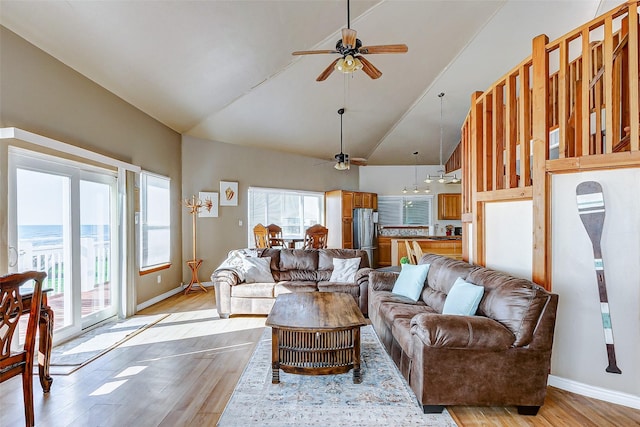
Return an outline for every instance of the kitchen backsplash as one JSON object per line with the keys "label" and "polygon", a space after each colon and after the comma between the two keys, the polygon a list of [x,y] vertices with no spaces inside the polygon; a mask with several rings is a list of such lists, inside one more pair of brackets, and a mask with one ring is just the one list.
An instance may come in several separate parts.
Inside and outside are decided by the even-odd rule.
{"label": "kitchen backsplash", "polygon": [[379,227],[378,234],[381,236],[429,236],[429,226],[424,227]]}

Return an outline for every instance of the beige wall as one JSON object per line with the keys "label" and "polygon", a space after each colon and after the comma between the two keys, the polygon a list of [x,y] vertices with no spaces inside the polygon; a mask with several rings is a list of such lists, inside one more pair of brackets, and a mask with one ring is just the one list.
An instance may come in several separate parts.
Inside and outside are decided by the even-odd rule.
{"label": "beige wall", "polygon": [[[172,218],[181,218],[179,200],[181,185],[180,135],[37,48],[5,28],[0,26],[0,127],[16,127],[88,149],[124,161],[138,165],[147,170],[170,177],[172,181]],[[182,277],[181,228],[176,220],[172,233],[172,268],[162,271],[162,283],[157,285],[157,274],[142,276],[134,275],[138,304],[177,287]],[[7,249],[6,172],[6,144],[0,144],[0,151],[0,195],[2,199],[0,205],[0,258],[4,264],[0,263],[0,269],[6,270]]]}
{"label": "beige wall", "polygon": [[[204,261],[199,273],[199,279],[208,281],[213,270],[226,258],[228,250],[247,247],[248,230],[247,226],[248,208],[246,196],[249,186],[273,188],[280,188],[323,192],[333,189],[358,190],[358,167],[353,167],[348,171],[338,171],[333,168],[333,163],[302,156],[254,148],[209,141],[184,135],[182,156],[183,166],[183,180],[182,197],[187,198],[201,191],[210,191],[219,192],[219,181],[235,181],[239,183],[239,201],[237,207],[219,206],[219,218],[198,218],[197,223],[197,256]],[[191,259],[191,244],[192,224],[190,215],[183,215],[183,251],[185,259]],[[190,278],[189,270],[185,267],[183,271],[186,283]]]}

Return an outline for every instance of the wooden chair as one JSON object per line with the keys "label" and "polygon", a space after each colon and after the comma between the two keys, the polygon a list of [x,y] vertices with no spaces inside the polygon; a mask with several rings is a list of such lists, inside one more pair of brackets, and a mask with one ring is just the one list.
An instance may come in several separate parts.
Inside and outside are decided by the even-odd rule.
{"label": "wooden chair", "polygon": [[327,247],[327,243],[328,229],[320,224],[316,224],[306,229],[305,234],[304,249],[319,249]]}
{"label": "wooden chair", "polygon": [[257,248],[269,248],[269,233],[267,227],[266,227],[260,223],[253,228],[256,249]]}
{"label": "wooden chair", "polygon": [[424,254],[422,250],[422,249],[417,241],[412,241],[413,251],[414,257],[415,255],[416,265],[420,261]]}
{"label": "wooden chair", "polygon": [[[33,366],[36,349],[35,345],[36,333],[39,320],[42,295],[42,282],[46,277],[46,273],[42,272],[29,271],[21,274],[12,274],[0,277],[0,383],[18,375],[22,375],[23,394],[26,426],[34,426],[33,389]],[[20,286],[32,280],[34,281],[33,294],[31,302],[24,346],[16,351],[11,350],[12,338],[24,310],[19,290]]]}
{"label": "wooden chair", "polygon": [[273,248],[273,247],[277,247],[286,248],[287,245],[282,235],[282,228],[275,224],[271,224],[267,226],[269,238],[269,246]]}
{"label": "wooden chair", "polygon": [[407,255],[406,255],[409,261],[409,264],[414,264],[415,266],[416,262],[417,264],[416,257],[410,243],[409,244],[409,240],[404,240]]}

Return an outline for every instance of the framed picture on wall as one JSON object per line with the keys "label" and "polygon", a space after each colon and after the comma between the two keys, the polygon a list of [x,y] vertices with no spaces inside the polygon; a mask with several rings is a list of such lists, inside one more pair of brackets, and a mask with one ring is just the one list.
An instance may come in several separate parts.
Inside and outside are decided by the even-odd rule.
{"label": "framed picture on wall", "polygon": [[203,207],[199,210],[198,217],[218,217],[218,192],[199,192],[199,199],[202,203]]}
{"label": "framed picture on wall", "polygon": [[238,206],[238,182],[220,181],[220,206]]}

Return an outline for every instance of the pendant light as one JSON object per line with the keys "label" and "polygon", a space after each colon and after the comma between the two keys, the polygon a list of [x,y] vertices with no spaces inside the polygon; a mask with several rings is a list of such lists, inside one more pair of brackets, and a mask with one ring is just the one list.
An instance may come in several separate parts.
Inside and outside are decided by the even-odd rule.
{"label": "pendant light", "polygon": [[[412,192],[415,194],[421,193],[419,192],[423,191],[425,193],[430,193],[430,189],[428,186],[425,190],[420,190],[418,187],[417,171],[418,165],[418,152],[416,151],[417,152],[413,152],[414,158],[414,183]],[[404,194],[408,193],[407,187],[405,186],[402,191],[403,195]]]}
{"label": "pendant light", "polygon": [[336,163],[334,166],[335,169],[340,170],[346,170],[350,169],[349,155],[343,153],[343,115],[345,111],[345,108],[341,108],[337,111],[340,116],[340,153],[335,155]]}
{"label": "pendant light", "polygon": [[461,182],[454,173],[453,177],[446,175],[445,174],[444,166],[442,158],[443,146],[443,136],[444,132],[443,127],[443,99],[446,93],[442,92],[437,95],[440,99],[440,132],[439,155],[439,165],[440,169],[437,177],[431,177],[428,173],[424,182],[427,183],[432,183],[435,179],[437,182],[442,184],[446,183],[449,178],[450,182],[455,184]]}

